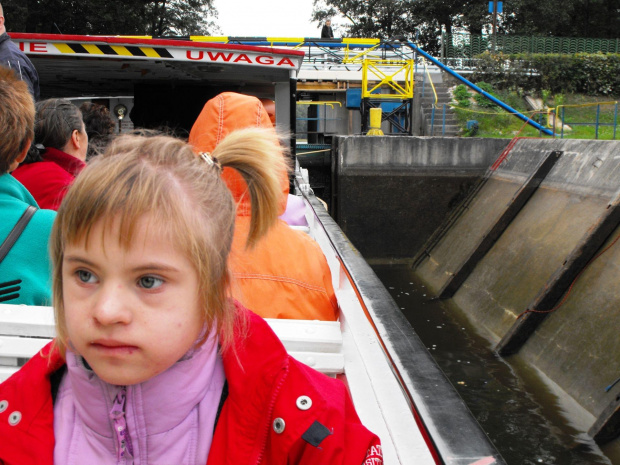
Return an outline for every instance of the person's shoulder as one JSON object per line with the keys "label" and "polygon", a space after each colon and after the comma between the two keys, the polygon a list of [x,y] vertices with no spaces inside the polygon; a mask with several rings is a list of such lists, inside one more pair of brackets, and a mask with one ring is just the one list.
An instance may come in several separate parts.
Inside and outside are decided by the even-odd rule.
{"label": "person's shoulder", "polygon": [[0,36],[0,47],[4,52],[5,55],[9,55],[15,59],[19,59],[25,57],[25,53],[20,49],[18,45],[11,40],[9,35],[5,33]]}
{"label": "person's shoulder", "polygon": [[53,182],[71,183],[74,178],[67,170],[54,161],[44,160],[45,161],[36,162],[25,166],[30,166],[32,174],[40,175],[44,174],[46,179],[46,183]]}
{"label": "person's shoulder", "polygon": [[56,217],[57,213],[56,211],[47,209],[38,209],[36,213],[33,216],[33,221],[36,221],[38,225],[45,228],[50,230]]}

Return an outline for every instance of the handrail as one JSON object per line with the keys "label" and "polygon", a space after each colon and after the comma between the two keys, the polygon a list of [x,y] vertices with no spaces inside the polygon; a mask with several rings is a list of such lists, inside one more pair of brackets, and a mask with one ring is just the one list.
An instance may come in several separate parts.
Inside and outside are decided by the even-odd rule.
{"label": "handrail", "polygon": [[[430,73],[426,64],[426,60],[422,60],[423,64],[434,94],[435,96],[435,101],[432,105],[431,116],[431,122],[430,135],[432,136],[434,133],[435,109],[437,108],[438,98],[435,87],[431,78]],[[442,132],[446,133],[445,132],[445,122],[444,127]]]}
{"label": "handrail", "polygon": [[[554,135],[556,135],[556,130],[558,123],[558,119],[560,119],[561,128],[560,138],[563,138],[564,134],[565,116],[565,108],[581,108],[595,106],[597,107],[597,119],[595,123],[579,122],[572,122],[571,125],[587,125],[596,127],[595,138],[598,139],[598,130],[599,126],[613,126],[614,128],[613,139],[615,140],[617,124],[618,101],[606,101],[604,102],[595,102],[583,104],[578,104],[558,105],[554,108],[549,108],[547,111],[547,126],[553,129]],[[599,123],[599,111],[601,105],[615,105],[616,107],[614,115],[614,123]],[[549,124],[551,114],[554,114],[554,121],[553,125]],[[562,110],[562,116],[560,117],[560,107]]]}
{"label": "handrail", "polygon": [[341,108],[342,106],[341,102],[337,101],[297,101],[296,103],[299,105],[329,105],[333,110],[335,104],[339,105]]}
{"label": "handrail", "polygon": [[438,98],[435,87],[431,78],[430,73],[426,64],[426,60],[422,60],[425,70],[432,88],[433,92],[435,96],[435,103],[432,105],[436,106],[438,102]]}

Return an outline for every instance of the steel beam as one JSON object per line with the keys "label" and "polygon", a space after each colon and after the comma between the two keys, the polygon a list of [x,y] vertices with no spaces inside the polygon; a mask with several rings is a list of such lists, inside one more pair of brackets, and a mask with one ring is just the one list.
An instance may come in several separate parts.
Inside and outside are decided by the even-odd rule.
{"label": "steel beam", "polygon": [[516,193],[506,207],[503,214],[499,218],[487,231],[482,237],[475,249],[464,262],[460,265],[451,278],[443,287],[439,293],[439,299],[451,298],[469,276],[479,262],[488,252],[525,205],[561,156],[563,152],[559,151],[553,151],[548,154],[526,181]]}
{"label": "steel beam", "polygon": [[[613,200],[599,219],[585,234],[571,253],[540,290],[534,300],[528,305],[527,309],[534,309],[539,311],[548,312],[559,302],[578,275],[593,258],[612,233],[620,224],[620,192],[618,192]],[[495,349],[502,356],[514,354],[519,350],[529,337],[549,314],[532,312],[525,314],[518,319],[500,341]]]}

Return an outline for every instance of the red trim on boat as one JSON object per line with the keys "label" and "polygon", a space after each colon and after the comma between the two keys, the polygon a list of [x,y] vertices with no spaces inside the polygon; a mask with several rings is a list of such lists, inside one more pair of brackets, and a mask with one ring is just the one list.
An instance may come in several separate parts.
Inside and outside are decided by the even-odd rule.
{"label": "red trim on boat", "polygon": [[187,48],[229,50],[259,52],[264,53],[267,49],[271,54],[292,56],[299,57],[304,57],[305,52],[297,50],[287,50],[268,47],[244,45],[215,43],[207,42],[199,42],[187,40],[156,39],[144,38],[135,38],[112,36],[97,36],[52,34],[20,33],[12,32],[7,34],[14,40],[29,41],[62,42],[78,42],[101,43],[119,45],[129,44],[134,45],[155,46]]}

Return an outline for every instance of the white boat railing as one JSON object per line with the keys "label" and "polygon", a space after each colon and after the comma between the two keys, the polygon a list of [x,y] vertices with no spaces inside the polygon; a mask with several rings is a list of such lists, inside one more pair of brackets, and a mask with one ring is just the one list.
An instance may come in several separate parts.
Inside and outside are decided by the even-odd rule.
{"label": "white boat railing", "polygon": [[329,263],[335,291],[339,302],[346,376],[357,411],[364,424],[381,437],[386,464],[441,463],[451,465],[500,465],[505,463],[462,400],[435,362],[381,282],[312,192],[305,175],[298,168],[295,182],[306,203],[306,217],[310,226],[310,235],[319,243]]}

